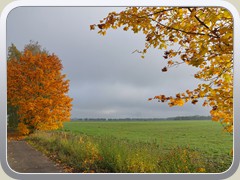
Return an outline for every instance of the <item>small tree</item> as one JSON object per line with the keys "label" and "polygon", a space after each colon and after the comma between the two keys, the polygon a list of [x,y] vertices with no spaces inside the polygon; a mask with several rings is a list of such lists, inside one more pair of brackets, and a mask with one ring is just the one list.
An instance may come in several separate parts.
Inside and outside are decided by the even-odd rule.
{"label": "small tree", "polygon": [[[65,80],[66,75],[61,73],[63,67],[59,58],[53,54],[49,54],[45,51],[35,51],[31,43],[31,51],[26,46],[19,59],[13,58],[7,61],[7,72],[8,80],[7,85],[8,105],[15,107],[17,107],[16,111],[19,118],[18,129],[23,134],[28,134],[36,130],[49,130],[56,129],[62,126],[62,122],[70,120],[71,103],[72,99],[67,95],[69,88],[69,80]],[[35,47],[39,48],[39,45]]]}

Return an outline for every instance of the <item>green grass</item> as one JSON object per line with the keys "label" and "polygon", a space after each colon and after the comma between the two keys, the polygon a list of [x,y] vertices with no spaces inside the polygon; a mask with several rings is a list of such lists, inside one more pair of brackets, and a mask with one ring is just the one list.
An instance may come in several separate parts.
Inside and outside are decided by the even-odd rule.
{"label": "green grass", "polygon": [[71,131],[71,132],[84,134],[92,136],[108,137],[112,136],[121,139],[126,139],[134,141],[152,142],[156,142],[161,145],[163,150],[168,150],[174,147],[179,146],[188,146],[193,149],[196,149],[205,153],[211,156],[223,156],[227,154],[231,151],[232,147],[233,141],[232,135],[226,132],[224,132],[222,127],[219,123],[210,121],[198,121],[158,121],[142,122],[138,121],[132,122],[70,122],[64,123],[64,127],[63,130]]}
{"label": "green grass", "polygon": [[211,173],[222,173],[230,167],[232,160],[230,153],[232,146],[232,136],[223,131],[220,124],[212,121],[163,121],[141,122],[137,122],[71,122],[65,123],[63,129],[56,131],[42,131],[36,132],[27,138],[28,142],[46,154],[54,157],[73,169],[73,172],[135,173],[135,172],[146,173],[200,173],[204,172]]}

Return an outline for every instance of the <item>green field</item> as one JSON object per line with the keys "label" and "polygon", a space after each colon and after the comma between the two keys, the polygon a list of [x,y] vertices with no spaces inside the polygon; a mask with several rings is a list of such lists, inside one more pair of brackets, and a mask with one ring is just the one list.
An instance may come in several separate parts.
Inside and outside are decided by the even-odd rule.
{"label": "green field", "polygon": [[209,173],[220,173],[226,171],[230,166],[232,161],[232,157],[230,153],[232,149],[233,139],[229,133],[224,132],[222,127],[219,123],[205,120],[184,121],[137,121],[133,122],[125,121],[120,122],[115,121],[107,122],[102,121],[96,122],[70,122],[64,123],[64,127],[60,130],[50,131],[38,131],[29,136],[27,140],[30,144],[43,152],[68,166],[75,172],[122,173]]}
{"label": "green field", "polygon": [[196,149],[205,153],[211,156],[220,156],[224,155],[229,154],[232,148],[233,140],[232,135],[223,131],[223,129],[220,123],[210,121],[198,120],[192,121],[157,121],[143,122],[139,121],[131,122],[68,122],[64,124],[64,130],[68,130],[75,133],[82,133],[87,135],[98,136],[113,136],[120,139],[127,139],[135,141],[153,142],[154,141],[158,143],[164,150],[168,150],[173,147],[180,146],[188,146],[193,149]]}

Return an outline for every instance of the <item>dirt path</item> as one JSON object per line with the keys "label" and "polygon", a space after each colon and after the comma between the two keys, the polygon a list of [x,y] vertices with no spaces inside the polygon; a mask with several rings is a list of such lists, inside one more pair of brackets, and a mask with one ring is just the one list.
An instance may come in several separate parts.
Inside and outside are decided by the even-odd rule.
{"label": "dirt path", "polygon": [[7,150],[8,162],[10,167],[14,170],[21,173],[59,173],[63,172],[63,170],[55,165],[55,163],[53,162],[48,158],[40,152],[36,150],[29,145],[24,141],[16,141],[10,140],[12,141],[8,141]]}

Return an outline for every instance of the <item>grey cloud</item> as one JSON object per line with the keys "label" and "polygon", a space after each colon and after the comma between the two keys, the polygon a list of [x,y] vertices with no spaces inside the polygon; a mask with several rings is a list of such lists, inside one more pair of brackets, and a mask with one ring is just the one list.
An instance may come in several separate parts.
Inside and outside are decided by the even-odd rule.
{"label": "grey cloud", "polygon": [[136,49],[141,50],[144,46],[144,37],[141,33],[135,34],[129,31],[115,30],[109,30],[106,36],[100,36],[96,31],[90,31],[89,26],[91,24],[97,23],[111,11],[117,11],[124,8],[102,8],[98,7],[92,8],[70,8],[44,7],[40,8],[32,7],[23,7],[12,10],[7,20],[7,45],[14,43],[20,50],[31,40],[38,41],[43,47],[59,56],[62,61],[64,68],[63,73],[67,73],[67,78],[70,79],[70,90],[69,95],[74,99],[73,104],[72,117],[166,117],[178,115],[209,115],[209,108],[204,108],[200,105],[194,105],[188,104],[183,107],[176,107],[170,108],[165,104],[154,102],[148,102],[147,98],[160,94],[174,95],[176,93],[185,91],[187,89],[193,89],[199,82],[193,76],[196,69],[185,66],[171,69],[166,73],[162,73],[161,69],[166,65],[166,61],[162,58],[163,52],[158,50],[151,49],[145,59],[141,59],[138,53],[131,53]]}

